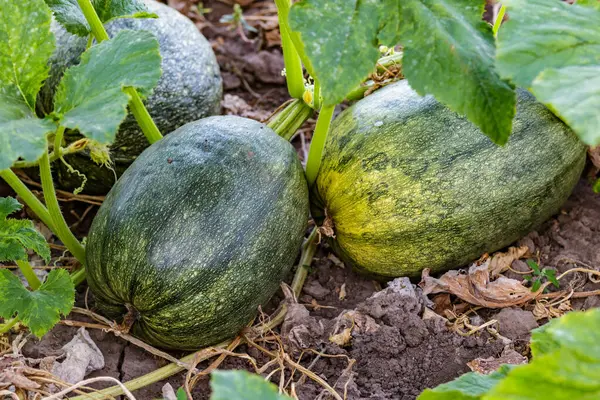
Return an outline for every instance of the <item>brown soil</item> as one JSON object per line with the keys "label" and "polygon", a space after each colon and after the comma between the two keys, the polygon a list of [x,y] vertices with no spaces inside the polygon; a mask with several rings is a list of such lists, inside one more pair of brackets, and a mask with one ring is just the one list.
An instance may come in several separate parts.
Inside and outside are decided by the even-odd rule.
{"label": "brown soil", "polygon": [[[324,379],[340,393],[347,391],[348,399],[414,399],[423,389],[448,381],[469,370],[467,363],[473,359],[500,356],[506,343],[485,332],[463,337],[449,330],[443,320],[423,311],[431,302],[411,286],[382,289],[381,284],[367,279],[343,267],[335,257],[331,257],[329,249],[324,244],[319,250],[297,305],[292,303],[285,322],[277,332],[281,337],[286,350],[296,361],[302,350],[313,349],[329,356],[317,356],[313,353],[304,353],[302,364]],[[194,17],[212,43],[222,69],[226,94],[239,97],[251,107],[225,107],[223,113],[236,113],[262,120],[287,99],[285,83],[280,73],[284,65],[269,21],[248,21],[259,29],[258,34],[248,33],[252,43],[245,42],[240,35],[218,24],[219,18],[233,9],[225,1],[204,1],[204,7],[214,9],[205,19]],[[582,180],[560,214],[519,242],[535,253],[539,252],[540,266],[553,266],[562,272],[578,264],[600,267],[600,196],[593,194],[587,181]],[[90,376],[111,376],[125,382],[164,366],[167,362],[111,334],[95,329],[89,329],[89,333],[105,356],[106,367]],[[492,318],[500,320],[499,333],[511,340],[518,350],[526,352],[528,331],[538,325],[530,307],[499,310],[483,310],[471,317],[472,324],[478,325]],[[54,354],[73,337],[77,328],[59,325],[40,341],[30,339],[23,351],[27,357],[38,358]],[[185,375],[179,374],[167,380],[154,384],[135,392],[137,399],[161,398],[161,387],[168,381],[176,389],[182,385]],[[322,398],[322,387],[309,379],[296,385],[297,396],[303,400]],[[244,15],[276,15],[268,12],[271,3],[255,1]],[[575,309],[600,306],[600,296],[572,300]],[[194,399],[209,398],[208,377],[204,377],[194,391]],[[342,346],[332,343],[331,336],[341,333],[347,328],[352,328],[352,338]],[[219,368],[251,368],[245,360],[229,357]],[[255,348],[240,346],[236,352],[246,352],[262,364],[269,360]],[[171,0],[169,4],[190,15],[194,15],[187,0]],[[585,282],[584,276],[574,276],[570,283],[584,282],[583,290],[599,289],[600,285]],[[81,215],[88,205],[78,203],[64,203],[68,213],[72,209]],[[78,233],[84,236],[95,209],[78,225]],[[303,157],[302,140],[299,136],[294,143]],[[5,186],[0,185],[0,195],[10,195]],[[356,361],[351,371],[346,369],[351,358]],[[520,261],[515,261],[512,268],[518,269]],[[73,313],[69,319],[83,319]],[[347,357],[330,358],[333,354]]]}

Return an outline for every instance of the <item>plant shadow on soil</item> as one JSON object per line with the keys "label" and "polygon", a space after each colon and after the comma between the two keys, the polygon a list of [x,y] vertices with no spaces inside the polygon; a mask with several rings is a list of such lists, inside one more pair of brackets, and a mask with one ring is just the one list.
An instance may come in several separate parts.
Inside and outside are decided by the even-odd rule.
{"label": "plant shadow on soil", "polygon": [[[306,354],[301,362],[343,394],[345,388],[349,399],[414,399],[424,389],[450,380],[469,370],[466,363],[479,357],[499,356],[505,346],[485,332],[467,337],[449,331],[439,319],[422,319],[425,301],[418,292],[383,290],[377,284],[343,267],[329,257],[329,248],[321,245],[298,304],[292,307],[283,325],[276,332],[280,334],[289,354],[296,360],[299,355],[299,348],[310,348],[329,355],[344,355],[348,357],[333,358]],[[206,18],[213,25],[204,25],[203,33],[212,41],[224,78],[225,92],[240,97],[252,107],[256,117],[267,115],[287,98],[285,83],[280,73],[283,65],[279,48],[265,45],[264,39],[249,43],[217,24],[220,16],[231,11],[230,6],[216,0],[204,2],[205,7],[214,9]],[[539,251],[542,266],[557,266],[561,272],[573,266],[565,258],[600,267],[600,196],[593,194],[588,183],[583,178],[561,213],[520,241],[534,253]],[[104,354],[106,367],[89,376],[111,376],[125,382],[164,366],[167,362],[111,334],[95,329],[88,329],[90,335]],[[73,338],[77,328],[58,325],[40,341],[30,339],[23,351],[27,357],[38,358],[55,354]],[[497,319],[501,321],[499,332],[520,344],[527,343],[528,330],[538,325],[535,321],[524,325],[523,321],[534,318],[529,310],[507,309]],[[160,398],[162,387],[167,381],[176,389],[182,385],[186,376],[182,373],[133,393],[141,400]],[[318,399],[323,389],[309,378],[295,387],[301,400]],[[357,326],[348,345],[342,348],[328,339],[353,324]],[[574,310],[600,306],[600,295],[572,301]],[[252,369],[246,360],[228,357],[219,368]],[[206,376],[194,389],[194,399],[208,399],[210,392]],[[246,352],[261,364],[269,360],[255,348],[242,346],[235,351]],[[482,313],[486,320],[496,316],[499,310],[489,310]],[[85,235],[90,218],[79,226],[79,233]],[[347,372],[348,358],[356,360],[350,376]],[[582,290],[599,289],[600,285],[589,283]],[[68,319],[80,320],[85,318],[73,313]],[[84,297],[85,287],[77,294],[80,301]],[[0,185],[2,196],[11,194]],[[300,140],[293,142],[302,154]],[[261,30],[259,34],[263,39],[268,32]],[[173,4],[185,4],[185,0],[177,0]],[[271,303],[275,304],[282,299],[277,296]],[[198,368],[208,367],[209,362],[204,362]],[[340,291],[345,291],[344,299],[340,299]],[[338,318],[343,313],[351,318]]]}

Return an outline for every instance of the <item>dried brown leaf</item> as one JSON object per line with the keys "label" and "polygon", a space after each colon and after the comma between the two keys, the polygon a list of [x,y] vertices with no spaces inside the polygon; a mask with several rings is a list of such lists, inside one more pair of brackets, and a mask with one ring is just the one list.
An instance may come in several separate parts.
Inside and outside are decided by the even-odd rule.
{"label": "dried brown leaf", "polygon": [[427,270],[423,271],[422,281],[423,293],[427,295],[433,293],[450,293],[471,304],[491,308],[500,308],[513,306],[525,303],[532,300],[544,289],[546,285],[542,286],[537,292],[533,292],[519,281],[501,276],[493,282],[490,278],[489,270],[490,258],[480,265],[474,264],[469,268],[467,275],[456,270],[451,270],[438,279],[430,277]]}
{"label": "dried brown leaf", "polygon": [[524,257],[529,251],[529,247],[525,246],[519,247],[510,247],[507,252],[498,252],[493,255],[489,264],[490,277],[494,278],[500,275],[504,271],[508,270],[513,261],[517,260]]}
{"label": "dried brown leaf", "polygon": [[4,370],[0,375],[0,382],[8,382],[12,383],[15,387],[27,390],[32,390],[39,389],[41,386],[37,383],[29,379],[25,376],[21,374],[18,370]]}
{"label": "dried brown leaf", "polygon": [[600,146],[595,146],[597,147],[590,147],[588,150],[588,154],[590,159],[592,163],[596,169],[596,172],[600,170]]}

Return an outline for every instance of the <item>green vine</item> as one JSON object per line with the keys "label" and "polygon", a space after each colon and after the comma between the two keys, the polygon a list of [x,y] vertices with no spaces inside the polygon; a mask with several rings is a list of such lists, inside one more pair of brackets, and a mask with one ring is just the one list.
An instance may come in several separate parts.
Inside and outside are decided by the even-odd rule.
{"label": "green vine", "polygon": [[322,155],[324,149],[327,136],[335,108],[335,106],[323,106],[320,112],[312,139],[306,164],[306,177],[310,188],[314,184],[320,166]]}
{"label": "green vine", "polygon": [[[162,135],[145,107],[139,94],[135,88],[128,87],[124,90],[130,97],[130,101],[129,105],[131,111],[147,139],[151,144],[161,139]],[[77,0],[82,11],[91,28],[93,35],[99,43],[110,38],[95,10],[91,0]]]}

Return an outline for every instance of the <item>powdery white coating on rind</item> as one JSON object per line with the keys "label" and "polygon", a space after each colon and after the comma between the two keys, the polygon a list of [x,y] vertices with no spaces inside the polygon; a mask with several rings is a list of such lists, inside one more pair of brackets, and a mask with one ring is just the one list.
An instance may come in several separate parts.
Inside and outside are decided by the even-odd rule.
{"label": "powdery white coating on rind", "polygon": [[175,349],[196,349],[235,336],[255,315],[259,304],[264,304],[275,292],[296,258],[308,220],[308,190],[302,167],[292,146],[267,127],[255,121],[232,116],[208,118],[185,125],[144,151],[111,190],[93,222],[86,246],[88,282],[100,308],[109,318],[120,318],[126,313],[125,304],[132,305],[140,315],[133,327],[134,334],[156,346]]}
{"label": "powdery white coating on rind", "polygon": [[[162,76],[153,93],[144,101],[150,114],[163,135],[167,134],[186,123],[219,113],[222,94],[222,82],[218,64],[210,44],[198,30],[194,23],[174,9],[152,0],[146,0],[149,11],[158,15],[159,19],[116,19],[106,25],[107,31],[112,38],[120,29],[148,30],[155,34],[159,42],[162,59]],[[57,43],[57,49],[51,60],[52,66],[50,76],[42,90],[40,98],[46,111],[52,110],[52,100],[55,89],[66,68],[79,62],[80,55],[84,52],[87,39],[70,34],[54,21],[53,28]],[[134,117],[130,114],[121,126],[111,150],[117,173],[121,174],[148,144]],[[79,154],[67,158],[73,167],[86,174],[89,179],[84,190],[89,193],[106,193],[115,182],[114,173],[107,168],[98,166],[92,162],[87,154]],[[63,164],[56,163],[59,175],[57,180],[60,187],[71,190],[80,186],[81,182],[79,177],[68,172]],[[76,134],[69,134],[66,140],[73,141],[80,137]]]}
{"label": "powdery white coating on rind", "polygon": [[558,211],[577,183],[585,163],[585,147],[565,125],[525,90],[518,90],[517,112],[510,141],[503,147],[496,146],[471,123],[445,107],[430,96],[420,97],[403,81],[377,91],[343,112],[334,122],[328,138],[313,197],[313,215],[323,220],[325,207],[333,221],[335,233],[334,248],[346,262],[368,273],[379,276],[419,276],[423,268],[429,268],[435,273],[462,266],[488,252],[493,252],[515,241]]}

